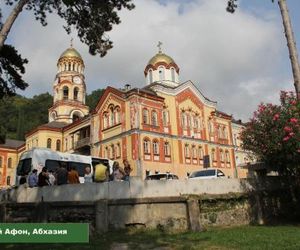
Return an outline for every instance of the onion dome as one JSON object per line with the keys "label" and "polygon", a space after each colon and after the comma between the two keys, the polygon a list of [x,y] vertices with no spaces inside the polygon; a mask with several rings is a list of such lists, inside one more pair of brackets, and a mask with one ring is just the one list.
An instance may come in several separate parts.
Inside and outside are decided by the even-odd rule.
{"label": "onion dome", "polygon": [[146,80],[146,84],[150,84],[154,82],[162,82],[166,83],[167,82],[172,85],[177,84],[179,81],[179,68],[175,61],[169,56],[164,53],[162,53],[161,47],[162,43],[160,42],[159,41],[158,46],[159,50],[157,54],[152,57],[145,68],[144,73]]}

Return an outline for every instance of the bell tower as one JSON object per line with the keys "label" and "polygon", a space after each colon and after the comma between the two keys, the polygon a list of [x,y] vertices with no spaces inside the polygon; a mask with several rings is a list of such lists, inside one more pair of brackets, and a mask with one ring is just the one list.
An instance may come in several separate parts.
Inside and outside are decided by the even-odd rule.
{"label": "bell tower", "polygon": [[58,60],[57,65],[57,69],[58,69],[53,86],[53,104],[49,111],[49,122],[56,121],[60,122],[71,123],[82,117],[83,117],[89,113],[89,108],[85,104],[86,89],[84,73],[84,63],[81,56],[76,49],[74,49],[71,40],[71,45],[68,49],[63,52]]}

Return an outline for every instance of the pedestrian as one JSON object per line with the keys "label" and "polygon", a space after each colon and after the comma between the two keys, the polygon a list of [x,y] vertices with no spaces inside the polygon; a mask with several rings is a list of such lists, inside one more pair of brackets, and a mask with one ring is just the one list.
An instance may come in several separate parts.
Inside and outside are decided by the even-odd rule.
{"label": "pedestrian", "polygon": [[109,174],[108,167],[101,163],[100,163],[95,166],[95,173],[94,178],[95,182],[105,182],[109,180]]}
{"label": "pedestrian", "polygon": [[116,181],[122,181],[125,175],[125,174],[124,170],[120,167],[118,162],[116,160],[113,165],[113,180]]}
{"label": "pedestrian", "polygon": [[63,185],[68,183],[68,172],[66,168],[66,164],[65,162],[61,162],[59,168],[56,172],[56,184],[59,185]]}
{"label": "pedestrian", "polygon": [[125,175],[123,179],[126,181],[129,181],[130,174],[132,171],[132,169],[127,159],[124,159],[123,162]]}
{"label": "pedestrian", "polygon": [[91,177],[93,177],[91,172],[91,168],[90,167],[86,167],[85,169],[84,182],[85,183],[91,183],[93,182],[93,178]]}
{"label": "pedestrian", "polygon": [[56,179],[54,175],[53,170],[49,170],[49,182],[51,186],[55,185],[55,183]]}
{"label": "pedestrian", "polygon": [[68,173],[68,183],[71,184],[78,184],[80,183],[79,179],[79,175],[75,167],[73,166]]}
{"label": "pedestrian", "polygon": [[28,183],[29,187],[36,187],[38,186],[38,182],[37,169],[33,169],[31,173],[28,178]]}
{"label": "pedestrian", "polygon": [[47,167],[43,167],[42,170],[38,176],[38,186],[41,187],[45,186],[49,186],[49,177]]}

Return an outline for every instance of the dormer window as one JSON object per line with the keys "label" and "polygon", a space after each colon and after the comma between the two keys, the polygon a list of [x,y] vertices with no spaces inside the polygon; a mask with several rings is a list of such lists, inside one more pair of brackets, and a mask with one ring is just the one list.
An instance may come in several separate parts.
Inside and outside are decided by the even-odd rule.
{"label": "dormer window", "polygon": [[149,83],[150,85],[153,81],[153,72],[151,68],[148,73],[149,75]]}
{"label": "dormer window", "polygon": [[160,66],[159,69],[159,80],[162,81],[165,79],[165,71],[164,67]]}
{"label": "dormer window", "polygon": [[175,69],[173,68],[171,68],[171,78],[174,83],[175,81]]}

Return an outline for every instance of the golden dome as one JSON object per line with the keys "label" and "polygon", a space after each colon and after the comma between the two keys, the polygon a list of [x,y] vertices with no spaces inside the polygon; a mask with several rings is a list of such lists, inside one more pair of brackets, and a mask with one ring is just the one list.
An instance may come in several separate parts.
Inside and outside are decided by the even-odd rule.
{"label": "golden dome", "polygon": [[67,57],[77,57],[82,60],[82,58],[78,51],[72,47],[71,47],[67,49],[61,54],[60,58]]}
{"label": "golden dome", "polygon": [[176,64],[174,60],[169,56],[163,53],[160,52],[158,53],[149,60],[148,65],[154,65],[161,62],[166,63],[168,65],[172,63]]}

